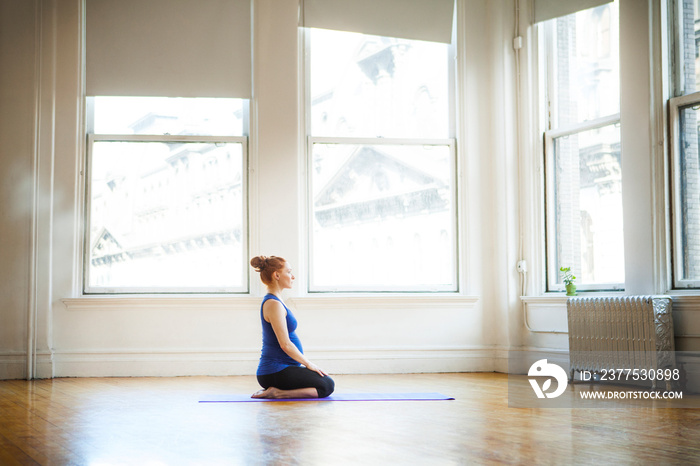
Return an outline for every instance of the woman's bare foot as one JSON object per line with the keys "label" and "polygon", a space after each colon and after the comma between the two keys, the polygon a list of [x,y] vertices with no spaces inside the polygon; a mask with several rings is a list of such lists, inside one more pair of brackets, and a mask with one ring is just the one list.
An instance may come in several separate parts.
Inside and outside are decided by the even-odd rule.
{"label": "woman's bare foot", "polygon": [[273,387],[269,387],[266,389],[260,390],[251,396],[253,398],[278,399],[303,398],[318,398],[318,393],[316,389],[312,387],[288,390],[284,390]]}
{"label": "woman's bare foot", "polygon": [[279,390],[274,387],[268,387],[267,389],[263,389],[256,392],[250,397],[252,398],[273,398],[277,397],[275,396]]}

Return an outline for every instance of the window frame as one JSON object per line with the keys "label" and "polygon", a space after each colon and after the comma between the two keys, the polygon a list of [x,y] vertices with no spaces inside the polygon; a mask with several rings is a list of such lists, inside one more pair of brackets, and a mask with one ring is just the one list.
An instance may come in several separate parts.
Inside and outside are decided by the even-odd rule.
{"label": "window frame", "polygon": [[700,91],[668,99],[669,143],[669,174],[671,213],[671,239],[672,285],[673,289],[700,289],[700,278],[695,280],[682,278],[683,274],[684,259],[682,215],[682,198],[680,176],[683,169],[681,165],[680,136],[680,113],[683,109],[697,105],[700,106]]}
{"label": "window frame", "polygon": [[[544,236],[542,245],[544,253],[544,291],[558,293],[567,291],[564,285],[560,280],[560,273],[557,261],[556,209],[554,143],[555,139],[593,130],[612,125],[621,125],[621,112],[553,128],[554,123],[558,121],[557,109],[553,104],[556,69],[555,68],[555,23],[557,17],[537,25],[539,50],[539,60],[542,65],[540,69],[540,92],[544,97],[543,113],[542,150],[544,176],[543,181],[543,216]],[[620,283],[576,284],[577,291],[600,292],[620,292],[625,290],[625,282]]]}
{"label": "window frame", "polygon": [[453,29],[453,39],[451,44],[445,44],[448,48],[447,66],[448,82],[448,134],[452,136],[447,138],[411,138],[369,137],[365,136],[349,137],[312,136],[311,109],[312,104],[310,62],[310,28],[300,27],[300,56],[303,57],[304,82],[303,87],[304,118],[303,139],[305,143],[303,148],[304,158],[304,178],[306,186],[306,196],[304,226],[307,234],[305,243],[306,253],[305,259],[309,265],[314,263],[313,232],[313,218],[314,214],[313,197],[313,186],[311,168],[313,164],[313,144],[390,145],[422,146],[431,145],[448,146],[450,151],[450,197],[452,201],[450,215],[453,238],[452,243],[454,261],[451,276],[452,283],[448,285],[423,287],[409,286],[339,286],[335,287],[315,285],[312,267],[308,266],[306,276],[306,292],[311,294],[334,293],[360,294],[365,293],[407,293],[411,294],[452,293],[460,293],[462,286],[460,274],[461,267],[460,234],[460,185],[459,166],[457,157],[456,118],[457,101],[456,78],[456,53],[455,40],[456,28]]}
{"label": "window frame", "polygon": [[82,275],[82,295],[155,294],[239,294],[249,293],[250,281],[247,261],[242,261],[241,266],[243,281],[242,286],[238,287],[118,287],[90,286],[90,241],[92,186],[92,161],[94,144],[98,142],[124,142],[187,143],[226,143],[241,144],[242,154],[241,178],[242,190],[242,250],[244,258],[248,256],[249,248],[249,196],[248,189],[249,145],[247,136],[200,136],[192,135],[108,134],[101,134],[87,133],[86,156],[84,217]]}
{"label": "window frame", "polygon": [[[545,245],[546,249],[547,291],[553,291],[557,292],[566,291],[565,286],[559,282],[559,269],[556,260],[557,255],[556,230],[556,223],[555,162],[554,139],[577,134],[587,131],[620,124],[620,114],[618,113],[544,132],[545,200]],[[624,291],[624,283],[577,284],[577,291]],[[549,238],[555,238],[552,242]]]}

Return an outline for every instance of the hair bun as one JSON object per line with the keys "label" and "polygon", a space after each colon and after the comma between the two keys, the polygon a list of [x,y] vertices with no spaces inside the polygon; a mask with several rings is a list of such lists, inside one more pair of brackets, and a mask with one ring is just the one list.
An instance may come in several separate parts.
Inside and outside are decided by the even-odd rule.
{"label": "hair bun", "polygon": [[252,258],[250,262],[251,266],[252,266],[258,270],[255,271],[260,272],[265,269],[265,268],[267,264],[267,257],[263,255],[259,256],[257,256]]}

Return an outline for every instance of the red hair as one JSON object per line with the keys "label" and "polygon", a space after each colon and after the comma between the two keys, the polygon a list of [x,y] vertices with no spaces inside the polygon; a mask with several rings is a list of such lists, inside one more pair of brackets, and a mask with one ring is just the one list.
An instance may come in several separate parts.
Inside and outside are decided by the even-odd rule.
{"label": "red hair", "polygon": [[273,280],[272,277],[273,273],[284,268],[286,260],[280,257],[272,256],[261,256],[252,257],[250,262],[251,266],[255,268],[256,272],[260,273],[260,277],[263,283],[267,285],[271,284]]}

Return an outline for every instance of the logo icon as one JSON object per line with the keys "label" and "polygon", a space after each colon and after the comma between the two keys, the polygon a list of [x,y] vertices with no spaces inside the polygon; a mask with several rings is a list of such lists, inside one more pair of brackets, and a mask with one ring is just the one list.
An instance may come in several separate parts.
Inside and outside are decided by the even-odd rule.
{"label": "logo icon", "polygon": [[[561,395],[565,390],[567,386],[567,376],[565,371],[558,365],[547,362],[547,359],[542,359],[535,362],[530,368],[527,376],[549,377],[540,388],[537,379],[528,379],[538,398],[555,398]],[[547,392],[551,385],[552,378],[556,379],[558,385],[555,391],[551,392]]]}

